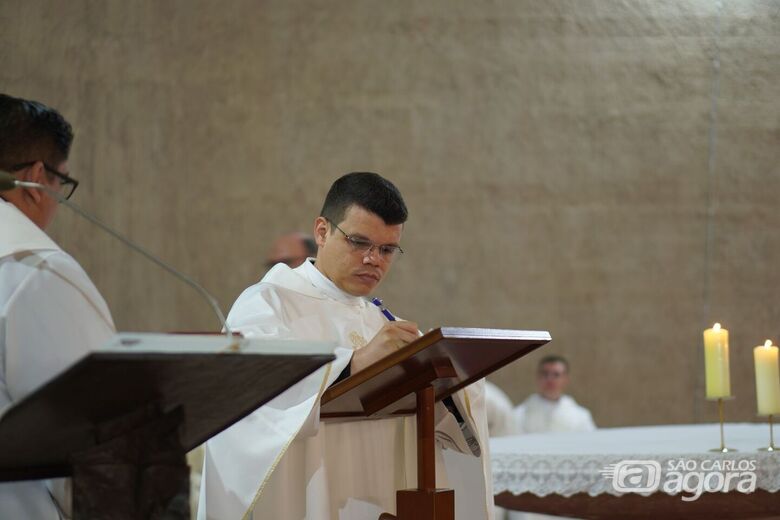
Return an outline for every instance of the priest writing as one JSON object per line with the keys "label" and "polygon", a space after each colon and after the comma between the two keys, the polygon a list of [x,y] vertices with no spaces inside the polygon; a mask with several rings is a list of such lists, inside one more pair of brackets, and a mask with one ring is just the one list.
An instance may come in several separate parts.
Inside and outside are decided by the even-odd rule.
{"label": "priest writing", "polygon": [[[408,211],[400,193],[391,182],[374,173],[351,173],[336,180],[327,195],[320,216],[314,220],[314,234],[318,247],[317,256],[294,269],[282,264],[275,265],[259,283],[243,291],[228,315],[229,326],[251,338],[333,341],[337,359],[208,442],[197,518],[226,520],[244,518],[286,520],[376,520],[381,512],[395,513],[395,490],[416,487],[416,427],[414,417],[335,423],[319,423],[319,400],[324,390],[339,378],[354,373],[411,342],[420,335],[416,323],[390,320],[366,297],[374,291],[402,252],[400,242]],[[451,449],[480,458],[470,489],[454,489],[474,502],[483,504],[481,515],[468,520],[492,520],[492,496],[482,384],[476,384],[454,395],[450,408],[436,404],[437,487],[448,487],[440,449]]]}

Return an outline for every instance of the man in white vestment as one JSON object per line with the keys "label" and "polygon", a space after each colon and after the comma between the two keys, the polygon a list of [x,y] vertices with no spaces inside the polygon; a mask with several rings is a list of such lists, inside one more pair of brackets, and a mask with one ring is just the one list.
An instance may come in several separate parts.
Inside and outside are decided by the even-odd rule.
{"label": "man in white vestment", "polygon": [[581,406],[571,397],[564,393],[569,382],[569,365],[567,360],[560,356],[553,355],[544,357],[539,363],[537,370],[537,384],[538,392],[527,398],[522,404],[515,408],[515,415],[519,433],[574,432],[593,431],[596,427],[590,412],[585,408]]}
{"label": "man in white vestment", "polygon": [[[229,326],[249,337],[283,339],[334,341],[336,359],[207,443],[198,515],[199,519],[352,520],[376,520],[381,512],[395,513],[395,490],[416,487],[416,445],[414,417],[338,423],[319,423],[319,396],[338,378],[356,372],[418,338],[418,325],[407,321],[392,321],[373,303],[365,299],[377,287],[402,252],[400,241],[408,210],[395,185],[374,173],[352,173],[339,178],[331,187],[319,217],[314,221],[314,236],[318,247],[317,256],[294,269],[279,263],[259,283],[243,291],[228,315]],[[453,396],[459,419],[438,403],[436,409],[437,451],[437,487],[448,486],[440,447],[466,452],[477,461],[478,486],[454,490],[478,505],[476,516],[455,516],[464,520],[492,520],[492,491],[482,386],[477,384]],[[470,447],[462,431],[473,440]]]}
{"label": "man in white vestment", "polygon": [[[59,205],[49,194],[33,189],[19,188],[0,192],[0,417],[7,409],[69,366],[88,352],[104,344],[115,332],[113,321],[104,300],[79,264],[47,236],[44,230],[51,222]],[[13,174],[17,179],[45,185],[69,198],[78,183],[68,175],[67,161],[73,137],[71,127],[58,112],[41,104],[0,94],[0,170]],[[28,481],[0,484],[0,519],[66,519],[70,513],[70,479],[59,479],[54,481]]]}
{"label": "man in white vestment", "polygon": [[[514,410],[519,433],[574,432],[584,432],[596,430],[596,426],[592,418],[590,411],[580,405],[571,397],[564,393],[569,382],[569,363],[563,356],[550,355],[541,359],[537,368],[537,383],[538,393],[532,395]],[[510,511],[508,516],[509,520],[538,520],[560,518],[548,515]]]}

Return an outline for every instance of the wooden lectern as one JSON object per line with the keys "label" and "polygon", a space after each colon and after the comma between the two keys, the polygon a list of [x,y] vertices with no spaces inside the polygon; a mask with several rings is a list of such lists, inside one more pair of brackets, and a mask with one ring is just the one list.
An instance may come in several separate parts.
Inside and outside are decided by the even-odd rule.
{"label": "wooden lectern", "polygon": [[379,519],[418,520],[454,520],[454,491],[436,488],[435,459],[434,404],[552,340],[548,332],[467,328],[439,328],[428,333],[376,363],[332,386],[323,395],[321,401],[321,420],[349,420],[374,419],[416,414],[417,428],[417,489],[397,491],[396,516],[384,513]]}
{"label": "wooden lectern", "polygon": [[89,354],[31,394],[5,411],[0,421],[0,482],[73,476],[73,519],[137,520],[150,518],[189,519],[189,472],[184,455],[333,359],[333,344],[318,342],[252,340],[215,336],[140,334],[119,334],[107,347]]}

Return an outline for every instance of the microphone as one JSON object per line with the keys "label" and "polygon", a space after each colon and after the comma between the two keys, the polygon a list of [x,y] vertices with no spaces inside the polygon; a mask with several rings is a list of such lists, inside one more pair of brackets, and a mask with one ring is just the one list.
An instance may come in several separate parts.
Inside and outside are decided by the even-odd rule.
{"label": "microphone", "polygon": [[16,179],[12,175],[5,172],[0,171],[0,191],[6,191],[10,190],[15,189],[16,185]]}
{"label": "microphone", "polygon": [[82,217],[88,220],[136,252],[140,254],[194,289],[205,299],[217,316],[229,340],[232,341],[232,333],[226,322],[225,317],[216,299],[202,286],[193,279],[177,270],[145,249],[106,225],[94,216],[68,200],[56,191],[44,185],[37,183],[17,180],[12,174],[0,171],[0,191],[12,190],[18,187],[22,187],[40,190],[45,192],[69,208]]}

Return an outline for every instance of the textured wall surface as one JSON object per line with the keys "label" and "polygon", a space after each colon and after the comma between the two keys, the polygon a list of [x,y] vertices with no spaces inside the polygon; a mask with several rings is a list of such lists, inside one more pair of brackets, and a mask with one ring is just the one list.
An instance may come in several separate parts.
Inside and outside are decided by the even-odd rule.
{"label": "textured wall surface", "polygon": [[[75,200],[203,283],[228,308],[242,289],[262,276],[264,250],[276,233],[310,227],[330,183],[347,170],[376,170],[394,180],[406,196],[412,214],[402,243],[407,251],[379,292],[391,309],[426,328],[441,325],[550,329],[555,341],[544,351],[566,354],[573,364],[573,395],[590,408],[601,426],[714,420],[716,406],[703,400],[702,330],[717,319],[731,330],[734,401],[726,408],[729,420],[755,419],[752,346],[780,335],[780,0],[696,0],[400,1],[71,1],[5,0],[0,5],[0,91],[43,101],[60,109],[78,129],[70,169],[82,183]],[[211,329],[217,324],[204,303],[191,291],[63,210],[51,234],[84,265],[106,297],[120,328],[134,330]],[[532,390],[536,353],[493,377],[517,402]]]}

